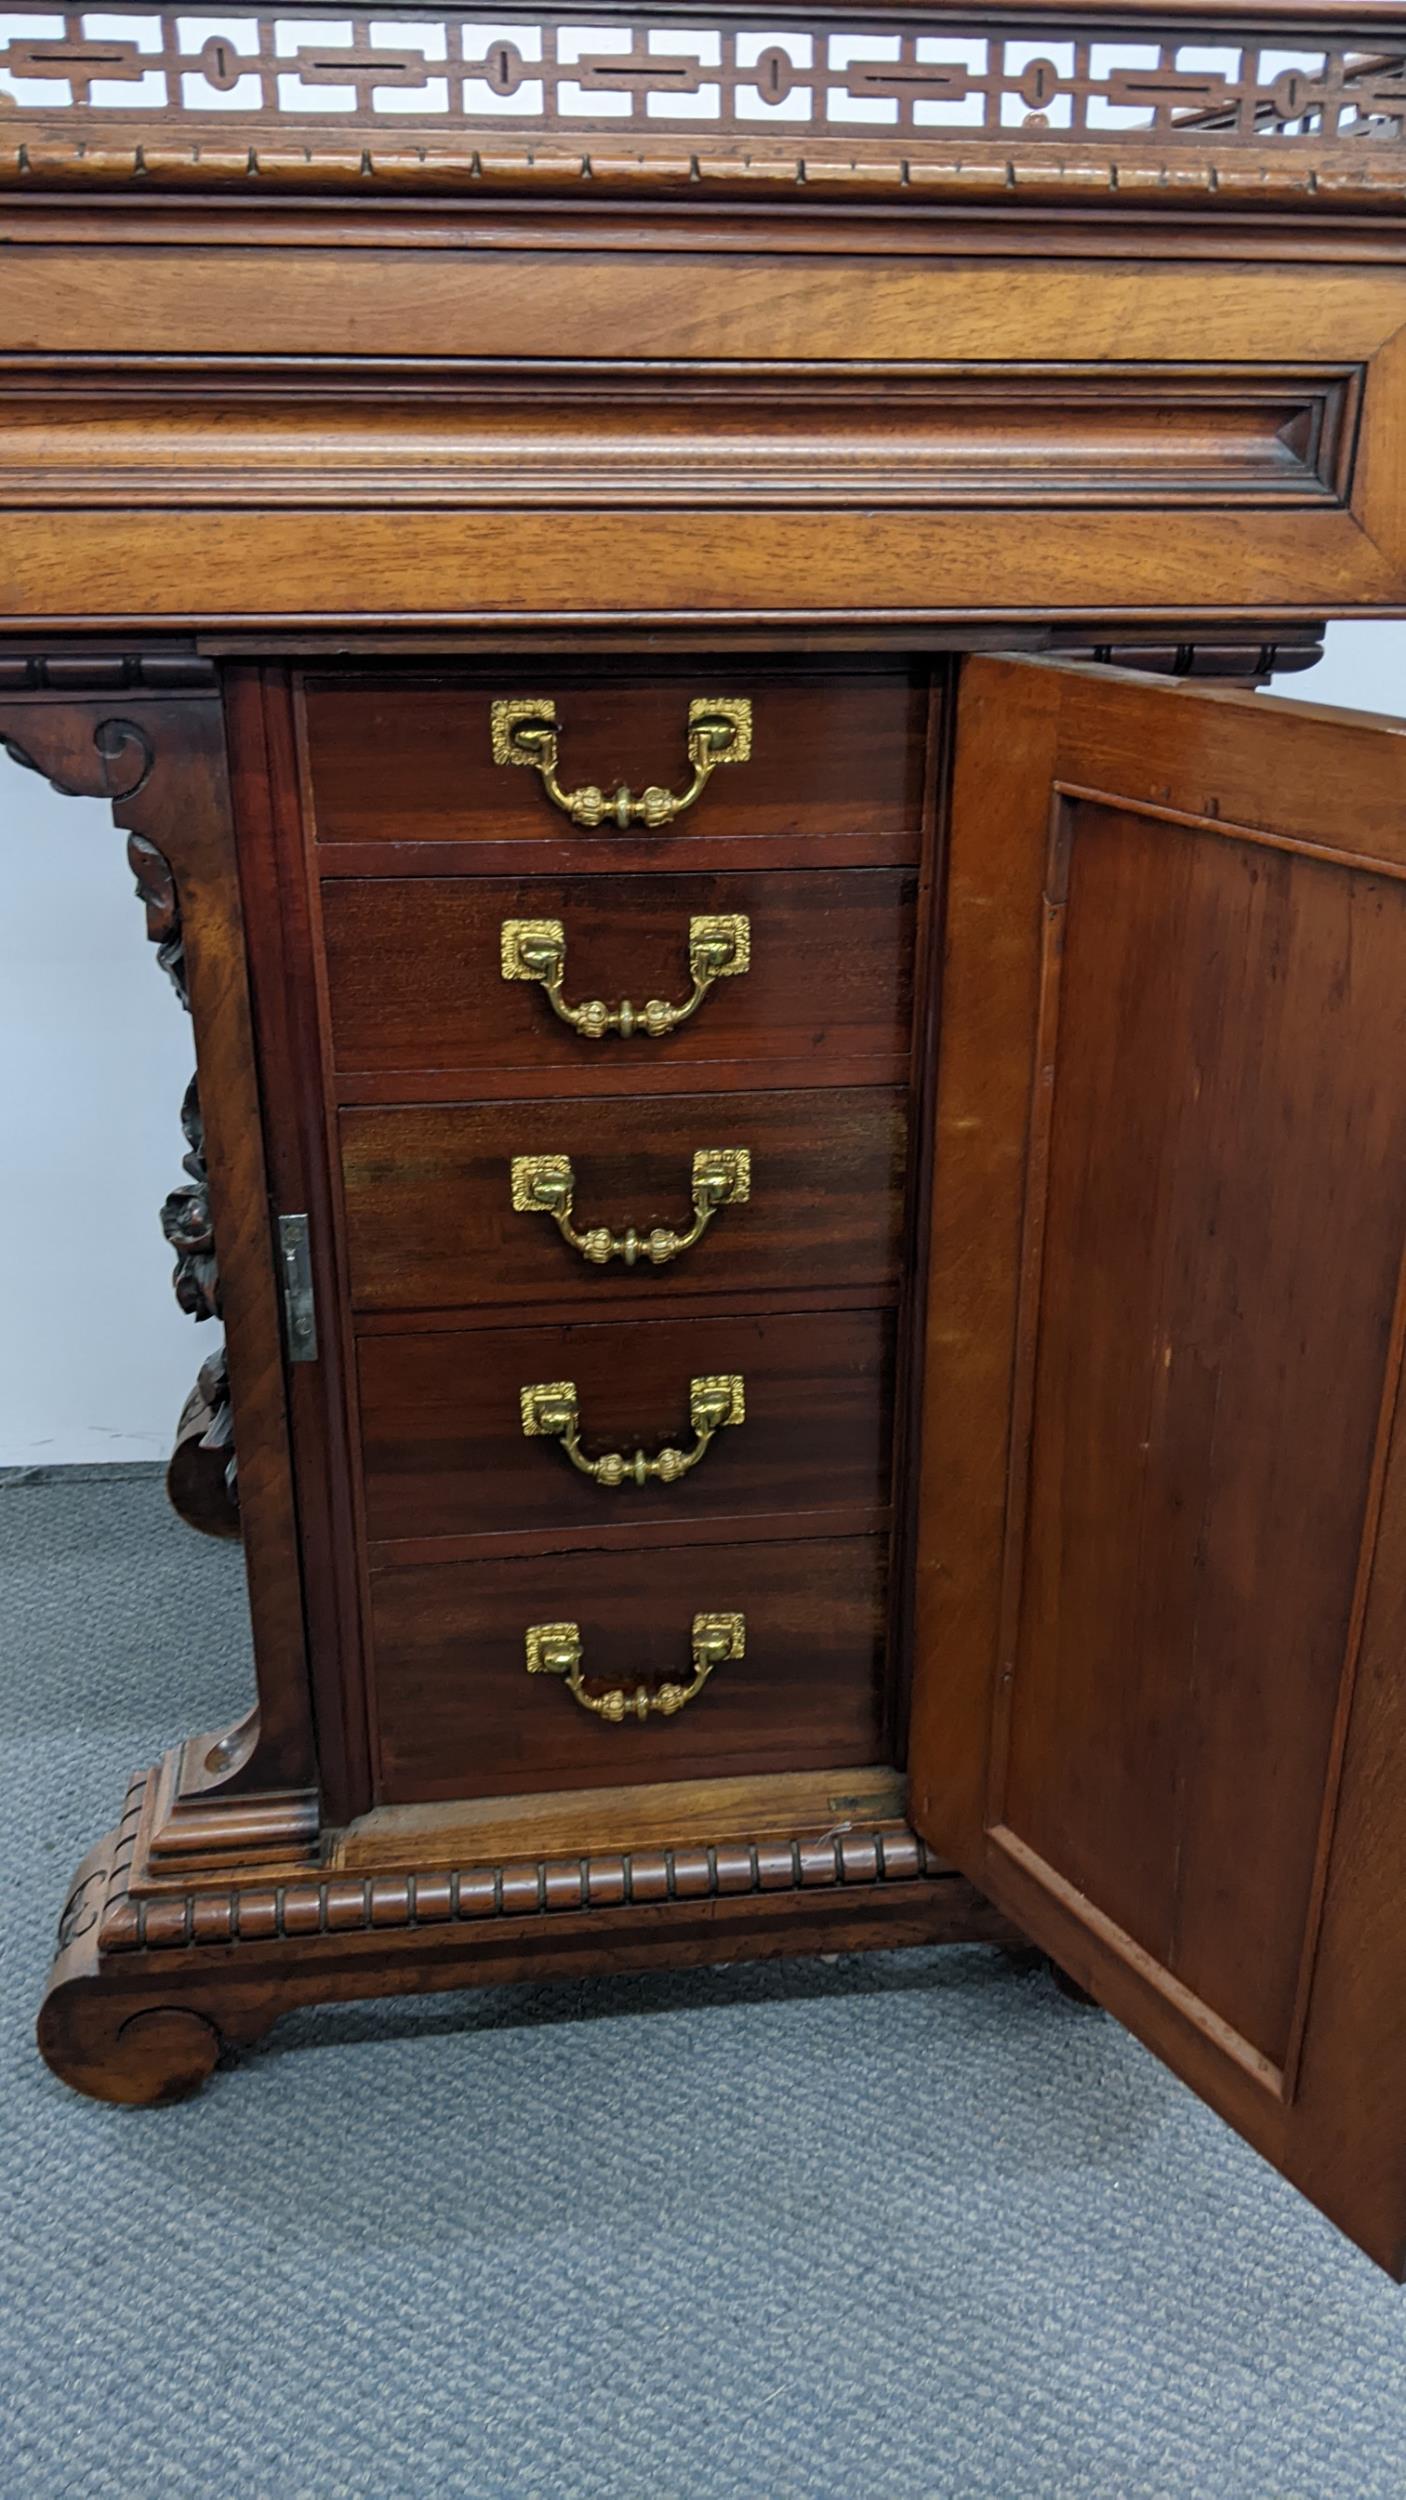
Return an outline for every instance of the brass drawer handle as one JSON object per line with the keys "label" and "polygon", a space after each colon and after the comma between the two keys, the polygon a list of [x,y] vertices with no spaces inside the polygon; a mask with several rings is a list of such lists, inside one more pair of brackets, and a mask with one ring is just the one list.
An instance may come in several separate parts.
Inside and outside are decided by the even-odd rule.
{"label": "brass drawer handle", "polygon": [[669,824],[697,801],[718,765],[744,763],[751,755],[752,707],[748,698],[695,698],[688,707],[687,754],[693,775],[686,789],[678,793],[656,786],[647,787],[637,798],[624,784],[609,796],[591,784],[567,792],[557,779],[559,724],[555,702],[548,698],[503,698],[492,702],[490,720],[493,761],[498,765],[521,765],[537,770],[549,799],[574,822],[593,829],[610,817],[622,831],[638,821],[652,828]]}
{"label": "brass drawer handle", "polygon": [[614,1031],[628,1038],[640,1032],[654,1038],[668,1034],[694,1014],[715,981],[745,974],[750,967],[750,921],[746,914],[692,916],[689,923],[688,966],[692,981],[691,995],[680,1005],[653,997],[639,1010],[628,999],[613,1009],[597,998],[572,1007],[565,999],[566,939],[564,924],[558,920],[508,920],[501,925],[501,972],[506,981],[539,981],[556,1015],[579,1034],[594,1040]]}
{"label": "brass drawer handle", "polygon": [[652,1460],[639,1448],[630,1457],[615,1451],[592,1461],[581,1448],[579,1402],[576,1385],[571,1381],[525,1385],[520,1392],[522,1427],[525,1437],[556,1437],[575,1469],[605,1487],[676,1482],[698,1464],[718,1431],[745,1422],[745,1384],[741,1375],[695,1376],[689,1383],[690,1420],[696,1437],[693,1448],[686,1452],[667,1445]]}
{"label": "brass drawer handle", "polygon": [[621,1686],[596,1695],[585,1690],[580,1626],[573,1622],[529,1626],[525,1636],[527,1673],[563,1676],[570,1694],[583,1708],[615,1725],[629,1717],[641,1722],[653,1715],[673,1717],[700,1692],[717,1665],[745,1655],[745,1616],[735,1613],[696,1613],[690,1630],[694,1673],[687,1685],[667,1680],[652,1689],[640,1683],[632,1691]]}
{"label": "brass drawer handle", "polygon": [[632,1225],[618,1235],[601,1226],[579,1233],[573,1223],[575,1175],[570,1158],[563,1155],[515,1156],[511,1162],[511,1201],[514,1211],[546,1213],[554,1220],[563,1239],[587,1261],[601,1266],[617,1258],[631,1268],[642,1256],[658,1267],[673,1260],[701,1238],[720,1206],[746,1203],[750,1196],[751,1156],[747,1148],[697,1150],[692,1157],[691,1196],[695,1219],[684,1234],[659,1226],[643,1235]]}

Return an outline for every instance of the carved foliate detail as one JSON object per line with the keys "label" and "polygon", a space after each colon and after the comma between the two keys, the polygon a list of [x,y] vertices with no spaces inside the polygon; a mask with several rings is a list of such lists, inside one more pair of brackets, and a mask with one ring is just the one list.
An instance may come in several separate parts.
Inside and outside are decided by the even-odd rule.
{"label": "carved foliate detail", "polygon": [[197,1081],[193,1076],[181,1106],[181,1124],[188,1146],[182,1162],[189,1181],[169,1194],[160,1213],[163,1232],[177,1256],[172,1282],[179,1306],[199,1322],[220,1315],[219,1279],[208,1193],[208,1173],[204,1149],[204,1133]]}
{"label": "carved foliate detail", "polygon": [[[179,1306],[199,1322],[218,1315],[220,1307],[219,1281],[209,1200],[203,1124],[197,1077],[191,1077],[179,1115],[188,1150],[182,1159],[188,1182],[169,1193],[161,1212],[162,1230],[177,1255],[173,1283]],[[182,1007],[190,1008],[179,896],[174,873],[167,858],[147,836],[135,830],[128,838],[128,860],[145,913],[148,938],[156,945],[158,963],[170,980]]]}
{"label": "carved foliate detail", "polygon": [[148,837],[136,831],[128,837],[127,858],[136,883],[137,898],[145,908],[148,939],[157,947],[157,962],[171,981],[181,1005],[189,1010],[180,908],[174,875],[169,862]]}
{"label": "carved foliate detail", "polygon": [[[188,1180],[169,1194],[161,1210],[162,1231],[175,1254],[173,1288],[180,1307],[199,1323],[221,1314],[219,1268],[209,1198],[209,1179],[197,1077],[192,1077],[182,1104],[181,1123],[187,1146],[182,1165]],[[170,980],[182,1007],[190,1010],[179,894],[171,864],[147,836],[133,831],[128,841],[128,859],[146,915],[148,938],[157,946],[157,961]],[[211,1416],[200,1446],[226,1452],[224,1482],[231,1503],[237,1503],[237,1471],[226,1351],[222,1344],[201,1368],[197,1388]]]}
{"label": "carved foliate detail", "polygon": [[[236,1515],[238,1507],[238,1473],[234,1437],[234,1423],[230,1389],[227,1349],[223,1341],[202,1366],[197,1377],[197,1389],[210,1413],[210,1420],[200,1442],[203,1449],[224,1454],[223,1486]],[[237,1515],[231,1523],[238,1533]]]}
{"label": "carved foliate detail", "polygon": [[[188,1180],[169,1194],[160,1213],[163,1232],[176,1255],[172,1284],[180,1307],[199,1323],[219,1315],[221,1305],[219,1272],[210,1204],[203,1121],[197,1079],[193,1076],[182,1104],[181,1123],[188,1147],[182,1163]],[[135,830],[129,836],[127,857],[146,916],[147,934],[183,1008],[190,1009],[179,893],[169,860],[147,836]],[[232,1445],[232,1421],[225,1350],[222,1346],[202,1367],[198,1387],[212,1418],[202,1446],[229,1450],[225,1481],[232,1500],[235,1496],[236,1463]]]}
{"label": "carved foliate detail", "polygon": [[197,1380],[198,1392],[210,1413],[210,1421],[202,1438],[202,1448],[228,1452],[224,1479],[231,1498],[236,1497],[236,1464],[233,1446],[233,1417],[230,1393],[227,1350],[223,1342],[201,1367]]}

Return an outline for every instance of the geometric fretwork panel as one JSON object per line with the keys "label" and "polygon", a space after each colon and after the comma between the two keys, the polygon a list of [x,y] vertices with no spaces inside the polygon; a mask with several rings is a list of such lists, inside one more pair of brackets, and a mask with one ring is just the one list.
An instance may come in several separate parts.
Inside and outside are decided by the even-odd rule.
{"label": "geometric fretwork panel", "polygon": [[1105,142],[1144,132],[1180,142],[1400,140],[1406,130],[1406,52],[1340,26],[1331,37],[1292,27],[1271,42],[1200,38],[1141,20],[1134,32],[1072,13],[1020,38],[983,31],[981,10],[926,19],[920,7],[888,19],[816,10],[803,25],[708,11],[622,13],[600,21],[562,11],[383,10],[374,14],[139,7],[126,10],[0,11],[0,118],[137,114],[184,125],[225,114],[266,126],[291,121],[577,133],[594,127],[623,136],[667,128],[743,138],[880,139],[885,132],[995,138],[1024,134]]}

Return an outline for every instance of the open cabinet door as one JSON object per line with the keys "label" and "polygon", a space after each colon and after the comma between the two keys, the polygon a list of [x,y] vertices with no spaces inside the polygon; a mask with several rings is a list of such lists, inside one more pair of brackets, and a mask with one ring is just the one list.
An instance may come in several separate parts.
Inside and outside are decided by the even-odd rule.
{"label": "open cabinet door", "polygon": [[1406,2268],[1406,1419],[1398,1400],[1406,1301],[1406,725],[1057,662],[975,660],[962,675],[954,774],[923,1411],[910,1811],[914,1825],[1390,2272]]}

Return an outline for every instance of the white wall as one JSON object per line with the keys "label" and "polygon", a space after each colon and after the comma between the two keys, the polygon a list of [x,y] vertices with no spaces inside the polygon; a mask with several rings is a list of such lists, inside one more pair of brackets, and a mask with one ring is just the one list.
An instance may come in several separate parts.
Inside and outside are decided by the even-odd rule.
{"label": "white wall", "polygon": [[218,1342],[216,1322],[197,1325],[178,1309],[170,1288],[171,1256],[158,1225],[161,1201],[183,1178],[179,1107],[194,1064],[189,1021],[148,945],[120,833],[104,803],[61,797],[38,776],[0,758],[0,1393],[0,1466],[167,1458],[185,1396],[205,1355]]}
{"label": "white wall", "polygon": [[[193,1064],[189,1024],[147,946],[120,836],[104,805],[61,798],[36,777],[0,759],[0,1358],[0,1466],[166,1458],[184,1397],[215,1338],[214,1323],[198,1327],[178,1310],[169,1287],[171,1259],[157,1224],[160,1203],[182,1177],[179,1104]],[[1335,625],[1319,669],[1280,681],[1281,693],[1364,709],[1406,713],[1406,625]]]}
{"label": "white wall", "polygon": [[1393,715],[1406,715],[1406,623],[1340,622],[1329,628],[1324,659],[1312,670],[1277,680],[1273,692],[1322,703]]}

